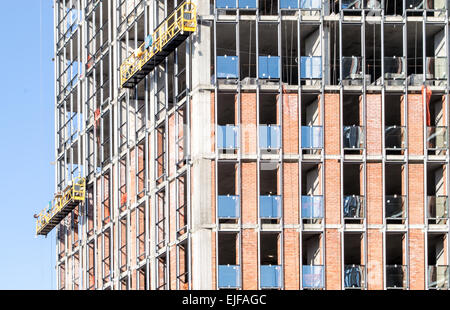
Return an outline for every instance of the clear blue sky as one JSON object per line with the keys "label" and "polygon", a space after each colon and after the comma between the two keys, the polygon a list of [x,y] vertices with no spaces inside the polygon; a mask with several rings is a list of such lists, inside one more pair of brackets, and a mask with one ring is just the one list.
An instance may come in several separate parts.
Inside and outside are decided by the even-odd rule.
{"label": "clear blue sky", "polygon": [[56,289],[55,269],[55,233],[53,232],[46,238],[35,238],[35,222],[33,214],[43,208],[53,195],[54,187],[54,168],[51,164],[54,160],[54,111],[53,44],[53,19],[52,0],[16,0],[1,2],[0,19],[1,46],[0,51],[1,67],[0,84],[1,104],[0,122],[0,289]]}

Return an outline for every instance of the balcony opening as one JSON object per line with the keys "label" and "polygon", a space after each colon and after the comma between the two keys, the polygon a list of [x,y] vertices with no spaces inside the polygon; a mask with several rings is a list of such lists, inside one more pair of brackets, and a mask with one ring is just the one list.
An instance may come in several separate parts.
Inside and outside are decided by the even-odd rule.
{"label": "balcony opening", "polygon": [[262,232],[260,235],[260,285],[261,289],[277,289],[281,288],[281,276],[282,272],[281,267],[281,257],[279,252],[281,244],[280,243],[280,234],[276,232]]}
{"label": "balcony opening", "polygon": [[401,233],[386,233],[386,289],[407,289],[407,267],[405,254],[406,242],[405,234]]}
{"label": "balcony opening", "polygon": [[239,222],[240,214],[240,201],[237,188],[238,176],[238,165],[233,162],[219,162],[217,168],[218,166],[218,175],[217,179],[218,185],[218,203],[217,210],[219,221],[219,223],[228,224],[235,224]]}
{"label": "balcony opening", "polygon": [[366,76],[370,77],[370,84],[375,84],[379,85],[381,80],[381,41],[381,23],[372,21],[366,23],[365,38],[365,44],[366,52],[365,50],[366,58]]}
{"label": "balcony opening", "polygon": [[428,224],[446,225],[448,218],[448,198],[445,184],[446,174],[446,166],[441,164],[428,162],[427,167],[427,207],[426,212]]}
{"label": "balcony opening", "polygon": [[259,0],[259,15],[278,15],[278,0]]}
{"label": "balcony opening", "polygon": [[279,125],[278,100],[278,95],[273,93],[260,93],[259,100],[259,145],[261,154],[277,154],[281,146],[281,129]]}
{"label": "balcony opening", "polygon": [[322,223],[323,218],[324,214],[324,200],[322,192],[322,185],[321,164],[303,163],[302,168],[302,187],[301,210],[301,217],[304,224],[318,224]]}
{"label": "balcony opening", "polygon": [[187,83],[186,68],[187,62],[186,51],[187,41],[180,44],[174,53],[175,61],[176,66],[175,67],[174,79],[175,79],[174,83],[176,88],[175,93],[175,102],[177,103],[181,101],[186,96],[187,90]]}
{"label": "balcony opening", "polygon": [[176,214],[177,218],[177,236],[180,237],[188,232],[188,199],[189,193],[187,183],[187,175],[188,174],[184,173],[178,177],[177,177],[176,181],[178,189],[178,193],[177,212]]}
{"label": "balcony opening", "polygon": [[175,54],[173,51],[167,58],[167,109],[170,110],[174,106],[175,102],[175,95],[176,97],[175,90],[174,80],[175,78],[174,70],[175,62]]}
{"label": "balcony opening", "polygon": [[405,166],[401,164],[387,163],[385,167],[385,218],[387,224],[404,224],[406,220],[406,200],[404,194],[404,184],[403,177],[405,172],[404,170]]}
{"label": "balcony opening", "polygon": [[[403,47],[403,24],[398,24],[384,23],[384,37],[389,39],[384,41],[384,82],[386,86],[403,86],[405,82],[406,76],[406,60],[403,56],[404,52]],[[381,80],[377,80],[377,85],[381,85]]]}
{"label": "balcony opening", "polygon": [[109,227],[104,233],[103,237],[103,241],[102,262],[102,275],[103,285],[104,285],[110,282],[112,277],[112,269],[111,248],[112,244],[111,239],[111,230]]}
{"label": "balcony opening", "polygon": [[[137,85],[136,96],[135,100],[130,102],[130,112],[135,113],[130,116],[130,129],[134,129],[133,130],[131,138],[135,138],[137,139],[141,138],[145,132],[146,120],[146,97],[145,93],[146,89],[145,81]],[[171,104],[173,104],[169,98],[169,110]]]}
{"label": "balcony opening", "polygon": [[262,224],[277,224],[281,219],[281,197],[279,193],[279,180],[279,166],[277,162],[261,162],[260,173],[260,185],[259,208],[259,214]]}
{"label": "balcony opening", "polygon": [[282,48],[281,46],[282,54],[282,82],[289,85],[298,85],[298,43],[297,39],[298,35],[298,25],[296,21],[281,20],[281,40]]}
{"label": "balcony opening", "polygon": [[241,85],[256,85],[256,43],[256,21],[248,21],[244,20],[239,22],[239,49],[240,69],[240,73]]}
{"label": "balcony opening", "polygon": [[156,290],[164,290],[168,289],[167,284],[167,259],[166,254],[163,254],[158,257],[157,258],[157,286]]}
{"label": "balcony opening", "polygon": [[144,265],[137,270],[137,289],[140,290],[146,290],[147,288],[147,270],[146,265]]}
{"label": "balcony opening", "polygon": [[393,15],[402,16],[403,14],[403,1],[401,0],[385,0],[384,3],[385,16],[386,15]]}
{"label": "balcony opening", "polygon": [[423,41],[422,22],[408,22],[407,25],[407,79],[408,85],[415,86],[419,86],[423,85],[424,78],[423,75]]}
{"label": "balcony opening", "polygon": [[258,51],[259,55],[258,60],[258,77],[261,84],[269,84],[278,85],[280,77],[280,58],[278,54],[278,45],[274,42],[278,42],[278,25],[274,23],[264,23],[260,22],[258,26]]}
{"label": "balcony opening", "polygon": [[343,142],[344,154],[362,154],[365,146],[364,142],[365,140],[364,136],[365,132],[364,128],[362,125],[363,121],[362,116],[362,104],[360,95],[344,93],[343,102]]}
{"label": "balcony opening", "polygon": [[129,285],[128,276],[125,276],[119,280],[119,284],[120,290],[129,290]]}
{"label": "balcony opening", "polygon": [[102,176],[102,225],[105,226],[111,222],[112,217],[111,198],[112,186],[111,174],[111,170],[107,170]]}
{"label": "balcony opening", "polygon": [[165,202],[166,197],[165,190],[163,189],[156,194],[156,235],[155,237],[156,241],[156,250],[158,251],[162,249],[166,244],[166,212],[165,208],[166,200]]}
{"label": "balcony opening", "polygon": [[445,111],[444,96],[440,95],[432,95],[427,105],[427,115],[429,112],[429,116],[427,116],[427,151],[428,155],[444,155],[447,153],[448,145],[448,128],[447,123],[445,119]]}
{"label": "balcony opening", "polygon": [[239,254],[239,237],[238,233],[224,232],[219,232],[218,235],[218,288],[241,288],[241,278],[239,262],[240,261]]}
{"label": "balcony opening", "polygon": [[87,235],[89,237],[91,237],[94,231],[94,194],[93,185],[89,185],[87,188],[87,196],[85,209],[86,211],[86,215]]}
{"label": "balcony opening", "polygon": [[101,156],[103,166],[107,165],[110,161],[111,159],[112,141],[113,141],[111,133],[111,125],[112,121],[111,116],[112,112],[111,114],[108,110],[101,118],[101,134],[100,138],[101,142],[101,147],[102,153],[101,151],[102,158]]}
{"label": "balcony opening", "polygon": [[364,249],[364,237],[362,233],[344,233],[344,289],[365,289],[365,270],[363,253]]}
{"label": "balcony opening", "polygon": [[219,85],[220,84],[235,84],[237,79],[239,78],[238,57],[236,45],[236,23],[216,23],[216,72]]}
{"label": "balcony opening", "polygon": [[186,239],[185,241],[181,242],[177,248],[178,250],[178,254],[179,268],[177,278],[180,290],[188,290],[189,288],[189,245]]}
{"label": "balcony opening", "polygon": [[163,124],[156,129],[156,152],[155,165],[156,183],[161,184],[167,178],[166,171],[166,145],[165,140],[166,136],[165,125]]}
{"label": "balcony opening", "polygon": [[128,224],[128,218],[129,217],[125,216],[123,218],[119,219],[119,270],[121,274],[127,270],[128,262],[128,244],[127,240]]}
{"label": "balcony opening", "polygon": [[136,208],[137,225],[136,226],[136,258],[138,262],[143,262],[145,258],[146,254],[145,243],[146,245],[146,236],[145,238],[147,223],[146,224],[145,206],[145,202],[144,202]]}
{"label": "balcony opening", "polygon": [[87,274],[86,274],[88,290],[92,290],[95,289],[96,285],[96,271],[95,267],[96,261],[96,252],[95,241],[93,240],[87,244],[88,257],[86,261]]}
{"label": "balcony opening", "polygon": [[437,86],[445,86],[447,81],[447,71],[448,63],[446,47],[445,30],[443,26],[438,24],[427,24],[426,31],[426,53],[425,66],[426,81],[428,85]]}
{"label": "balcony opening", "polygon": [[303,154],[315,154],[317,155],[321,153],[323,148],[323,128],[321,120],[320,105],[320,96],[317,94],[301,94],[301,117],[302,121],[301,134],[301,145]]}
{"label": "balcony opening", "polygon": [[322,257],[323,257],[322,250],[322,234],[318,233],[313,233],[311,234],[303,234],[302,239],[302,287],[305,289],[324,289],[324,267]]}
{"label": "balcony opening", "polygon": [[341,80],[340,75],[340,55],[339,48],[340,50],[339,27],[339,22],[324,22],[324,30],[328,35],[329,43],[325,43],[325,47],[328,51],[328,55],[325,53],[323,61],[325,65],[325,79],[323,83],[333,85],[339,85]]}
{"label": "balcony opening", "polygon": [[402,101],[401,95],[385,95],[385,149],[386,155],[403,155],[406,149],[406,128],[404,125],[404,105]]}
{"label": "balcony opening", "polygon": [[428,238],[427,242],[428,246],[427,256],[428,262],[428,288],[433,289],[449,289],[449,276],[447,252],[447,234],[443,233],[438,233],[434,234],[428,234]]}
{"label": "balcony opening", "polygon": [[[355,24],[342,24],[342,34],[343,38],[350,37],[353,39],[351,40],[342,40],[342,74],[341,79],[342,85],[363,85],[363,59],[361,56],[361,24]],[[366,85],[371,85],[371,76],[367,72],[365,77],[366,81]]]}
{"label": "balcony opening", "polygon": [[344,222],[347,224],[361,224],[364,222],[365,214],[365,204],[363,183],[364,181],[363,176],[364,172],[362,164],[344,163],[344,173],[343,177],[344,183],[343,191],[344,195],[343,204],[343,212]]}
{"label": "balcony opening", "polygon": [[218,92],[217,95],[217,148],[220,154],[221,153],[233,154],[237,153],[239,145],[239,127],[235,124],[237,124],[236,102],[237,98],[235,93],[226,93]]}
{"label": "balcony opening", "polygon": [[322,77],[322,51],[320,29],[319,25],[311,25],[305,24],[301,26],[300,37],[300,41],[304,43],[301,44],[300,55],[300,77],[302,81],[302,85],[311,85],[320,86],[321,81]]}

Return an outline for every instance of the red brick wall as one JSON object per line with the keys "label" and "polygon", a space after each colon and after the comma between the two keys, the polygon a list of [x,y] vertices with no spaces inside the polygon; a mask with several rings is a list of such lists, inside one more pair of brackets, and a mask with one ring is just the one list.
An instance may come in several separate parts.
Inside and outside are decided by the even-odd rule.
{"label": "red brick wall", "polygon": [[242,175],[241,179],[242,183],[242,192],[241,190],[242,198],[241,210],[242,214],[242,224],[256,224],[257,222],[257,183],[257,165],[254,161],[249,163],[242,163],[241,167]]}
{"label": "red brick wall", "polygon": [[299,234],[296,229],[284,229],[284,267],[283,269],[284,273],[285,289],[290,290],[299,290],[299,276],[300,272],[299,259]]}
{"label": "red brick wall", "polygon": [[424,168],[423,164],[411,163],[408,166],[408,210],[409,224],[415,225],[416,224],[424,224]]}
{"label": "red brick wall", "polygon": [[424,233],[419,229],[409,229],[409,253],[410,259],[409,263],[410,289],[413,290],[423,290],[425,287],[425,254]]}
{"label": "red brick wall", "polygon": [[423,99],[421,94],[409,94],[407,103],[408,113],[407,111],[408,119],[408,150],[410,155],[423,155],[423,127],[424,123],[423,118]]}
{"label": "red brick wall", "polygon": [[256,93],[241,93],[241,128],[242,154],[256,154],[257,150],[257,139],[255,138],[257,133],[257,125]]}
{"label": "red brick wall", "polygon": [[341,237],[339,231],[336,229],[326,229],[325,232],[326,237],[325,241],[326,255],[325,262],[326,268],[325,268],[326,290],[337,290],[341,289],[341,275],[342,271],[341,264]]}
{"label": "red brick wall", "polygon": [[367,169],[366,167],[367,175],[367,218],[368,224],[383,224],[383,202],[382,200],[383,190],[382,163],[367,163]]}
{"label": "red brick wall", "polygon": [[383,236],[382,232],[376,229],[368,229],[367,233],[368,243],[368,247],[367,251],[368,255],[367,272],[367,284],[368,289],[373,290],[382,290],[384,286],[383,279]]}
{"label": "red brick wall", "polygon": [[382,155],[382,100],[381,95],[377,94],[368,94],[366,97],[367,133],[366,131],[367,139],[367,155]]}
{"label": "red brick wall", "polygon": [[254,290],[258,288],[258,259],[257,252],[258,254],[257,246],[258,242],[257,233],[254,229],[242,229],[242,271],[243,279],[242,288],[245,290]]}
{"label": "red brick wall", "polygon": [[339,224],[341,217],[340,188],[340,163],[336,160],[325,160],[325,215],[327,224]]}
{"label": "red brick wall", "polygon": [[298,94],[283,94],[283,149],[284,153],[289,154],[298,154],[298,128],[299,124],[298,113]]}
{"label": "red brick wall", "polygon": [[298,224],[299,220],[299,169],[298,163],[288,163],[284,162],[283,165],[283,204],[284,210],[283,214],[284,218],[284,224]]}
{"label": "red brick wall", "polygon": [[335,155],[340,154],[340,117],[339,94],[325,94],[325,100],[324,104],[325,108],[324,135],[324,139],[325,143],[324,147],[325,149],[325,153]]}

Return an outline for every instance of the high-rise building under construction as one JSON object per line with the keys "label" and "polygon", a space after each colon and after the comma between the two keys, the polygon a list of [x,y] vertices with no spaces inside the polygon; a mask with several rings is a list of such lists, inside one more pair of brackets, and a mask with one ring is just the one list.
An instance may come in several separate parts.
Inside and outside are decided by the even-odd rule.
{"label": "high-rise building under construction", "polygon": [[448,138],[449,110],[449,0],[54,0],[55,48],[55,127],[56,179],[54,200],[38,216],[36,230],[42,236],[55,229],[57,288],[64,289],[449,289],[449,240],[448,185],[450,180]]}

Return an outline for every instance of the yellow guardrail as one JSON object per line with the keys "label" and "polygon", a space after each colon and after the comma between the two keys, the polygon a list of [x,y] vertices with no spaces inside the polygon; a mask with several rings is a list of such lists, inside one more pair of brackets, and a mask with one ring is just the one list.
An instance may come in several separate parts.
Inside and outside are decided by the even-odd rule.
{"label": "yellow guardrail", "polygon": [[37,216],[36,227],[36,233],[38,236],[45,226],[49,224],[52,219],[65,207],[71,202],[80,201],[84,201],[85,197],[86,187],[86,182],[85,178],[77,178],[73,180],[71,185],[67,186],[65,190],[60,195],[56,195],[54,199],[49,202],[49,206],[45,209],[40,212]]}
{"label": "yellow guardrail", "polygon": [[168,17],[164,21],[149,38],[151,38],[149,42],[145,42],[130,56],[120,65],[120,78],[122,87],[134,74],[141,70],[144,65],[156,54],[162,51],[166,44],[178,34],[182,32],[195,32],[197,27],[196,12],[196,6],[188,0],[182,4]]}

